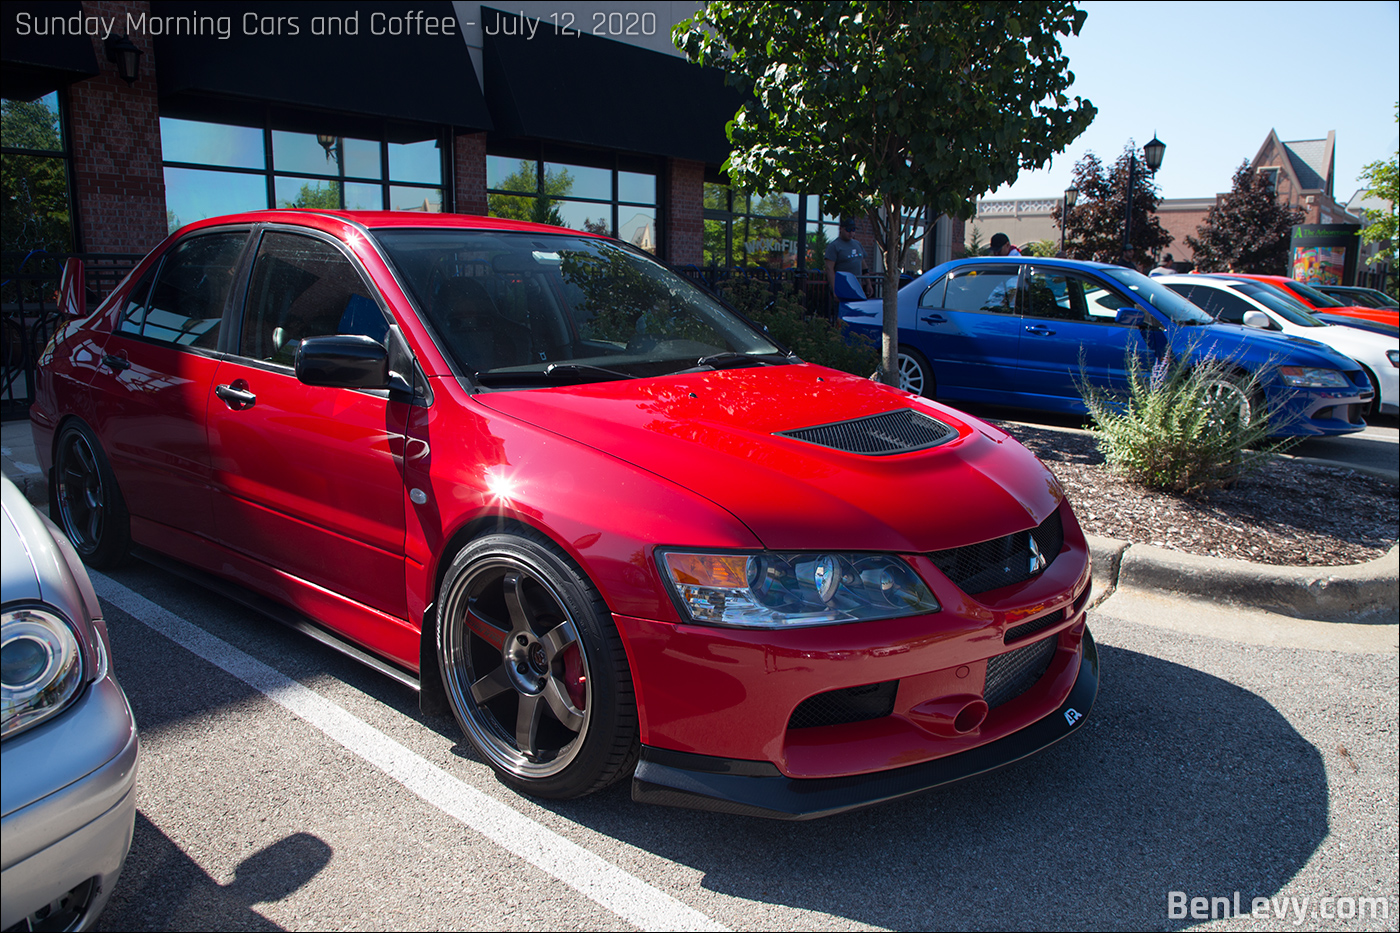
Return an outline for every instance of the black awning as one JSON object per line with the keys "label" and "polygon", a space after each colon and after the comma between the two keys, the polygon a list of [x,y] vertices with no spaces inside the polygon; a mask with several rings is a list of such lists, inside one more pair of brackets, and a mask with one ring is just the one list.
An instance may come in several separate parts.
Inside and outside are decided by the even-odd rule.
{"label": "black awning", "polygon": [[[250,4],[245,2],[186,2],[151,0],[151,17],[160,19],[160,34],[153,37],[159,91],[163,110],[192,114],[220,99],[255,101],[287,108],[326,111],[487,131],[493,126],[452,3],[438,0],[407,4],[387,2]],[[144,44],[140,35],[132,34],[133,42]],[[438,24],[450,23],[450,34]]]}
{"label": "black awning", "polygon": [[506,35],[507,29],[521,32],[519,15],[481,7],[487,101],[498,130],[505,134],[694,160],[714,164],[724,162],[731,150],[724,129],[742,104],[738,91],[724,84],[723,74],[677,57],[590,35],[557,35],[551,20],[540,21],[533,35]]}
{"label": "black awning", "polygon": [[108,31],[106,25],[112,18],[103,19],[85,13],[79,0],[65,0],[65,2],[7,2],[0,20],[0,75],[3,79],[3,93],[6,98],[33,100],[72,82],[97,75],[99,71],[94,45],[94,31],[99,41]]}

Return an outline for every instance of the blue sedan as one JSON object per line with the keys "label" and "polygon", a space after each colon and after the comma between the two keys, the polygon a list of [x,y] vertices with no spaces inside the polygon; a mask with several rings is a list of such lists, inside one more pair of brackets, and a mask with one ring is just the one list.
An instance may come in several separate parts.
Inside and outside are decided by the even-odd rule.
{"label": "blue sedan", "polygon": [[[1077,384],[1084,378],[1103,389],[1126,389],[1126,361],[1132,352],[1148,367],[1168,351],[1177,357],[1210,355],[1231,361],[1238,381],[1220,390],[1237,391],[1250,374],[1257,376],[1264,399],[1242,399],[1242,406],[1263,406],[1279,435],[1336,435],[1364,430],[1362,415],[1373,392],[1359,364],[1313,341],[1219,323],[1171,290],[1134,270],[1100,263],[1014,256],[955,260],[932,269],[902,287],[898,293],[900,378],[903,389],[925,396],[1073,413],[1086,412]],[[852,330],[879,341],[883,307],[881,299],[843,303],[840,317]]]}

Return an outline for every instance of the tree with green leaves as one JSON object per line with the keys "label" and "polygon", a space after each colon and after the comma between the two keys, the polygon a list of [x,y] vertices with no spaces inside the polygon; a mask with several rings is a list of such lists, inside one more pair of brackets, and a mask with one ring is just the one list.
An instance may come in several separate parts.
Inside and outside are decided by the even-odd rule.
{"label": "tree with green leaves", "polygon": [[[1400,233],[1400,175],[1397,169],[1400,162],[1400,150],[1388,160],[1379,160],[1368,164],[1363,169],[1360,177],[1368,186],[1367,194],[1389,201],[1388,211],[1377,216],[1373,211],[1362,231],[1363,240],[1368,243],[1378,243],[1379,247],[1376,253],[1369,259],[1368,263],[1390,262],[1393,268],[1397,253],[1397,237]],[[1386,285],[1393,297],[1397,294],[1395,275],[1393,271]],[[1400,103],[1396,104],[1397,122],[1400,122]]]}
{"label": "tree with green leaves", "polygon": [[[1064,224],[1066,257],[1073,259],[1117,263],[1123,256],[1123,231],[1129,175],[1133,175],[1131,244],[1137,261],[1156,254],[1174,240],[1155,217],[1161,198],[1140,150],[1130,141],[1111,169],[1107,169],[1095,153],[1089,152],[1075,164],[1073,173],[1074,187],[1078,189],[1078,198],[1067,219],[1063,219],[1063,204],[1057,204],[1050,213],[1056,224]],[[1137,171],[1130,173],[1130,160],[1136,156],[1138,163]]]}
{"label": "tree with green leaves", "polygon": [[[0,139],[4,146],[37,151],[33,154],[6,154],[0,162],[0,243],[6,251],[46,250],[52,252],[68,251],[72,246],[67,180],[57,113],[42,99],[33,102],[5,99],[0,105]],[[50,151],[52,156],[37,154]]]}
{"label": "tree with green leaves", "polygon": [[914,230],[921,215],[971,218],[979,195],[1015,180],[1021,170],[1041,167],[1087,129],[1096,111],[1090,102],[1066,97],[1073,80],[1059,37],[1078,33],[1086,15],[1069,2],[908,3],[889,0],[756,4],[730,1],[706,3],[694,18],[677,25],[672,38],[691,60],[723,70],[745,100],[728,129],[732,150],[724,166],[733,183],[759,192],[796,191],[822,195],[829,211],[868,217],[885,266],[882,378],[897,381],[897,294],[900,259],[919,239]]}
{"label": "tree with green leaves", "polygon": [[1203,272],[1229,271],[1256,274],[1287,275],[1292,227],[1303,222],[1306,213],[1279,200],[1273,185],[1264,173],[1254,171],[1246,159],[1235,171],[1230,192],[1221,196],[1208,213],[1205,223],[1197,227],[1197,237],[1186,236],[1186,244],[1194,251],[1197,270]]}

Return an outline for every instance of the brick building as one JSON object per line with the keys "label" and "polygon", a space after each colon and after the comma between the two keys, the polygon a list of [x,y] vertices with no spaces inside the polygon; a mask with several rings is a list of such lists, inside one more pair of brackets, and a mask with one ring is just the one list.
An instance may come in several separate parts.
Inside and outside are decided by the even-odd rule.
{"label": "brick building", "polygon": [[[480,3],[284,2],[273,5],[161,0],[6,3],[1,19],[7,182],[4,251],[144,253],[172,229],[202,217],[271,206],[448,211],[530,217],[618,236],[679,265],[760,266],[788,271],[821,268],[823,248],[837,233],[837,218],[824,213],[820,197],[798,193],[756,197],[730,187],[720,169],[729,149],[724,130],[740,103],[719,73],[690,64],[670,43],[671,28],[699,4],[515,3],[507,14]],[[908,267],[951,256],[953,227],[944,221]],[[118,75],[117,51],[123,37],[141,54],[132,81]],[[867,230],[860,230],[870,256],[877,254]]]}

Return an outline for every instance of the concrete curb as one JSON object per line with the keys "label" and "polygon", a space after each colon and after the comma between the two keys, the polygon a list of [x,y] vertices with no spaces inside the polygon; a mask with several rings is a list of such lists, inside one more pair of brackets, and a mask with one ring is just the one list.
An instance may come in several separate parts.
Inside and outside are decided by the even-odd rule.
{"label": "concrete curb", "polygon": [[1393,620],[1400,616],[1400,547],[1392,547],[1386,555],[1363,564],[1327,567],[1269,566],[1231,559],[1198,556],[1150,545],[1135,544],[1097,536],[1087,536],[1094,565],[1096,605],[1118,588],[1149,590],[1319,621],[1349,621],[1367,615]]}

